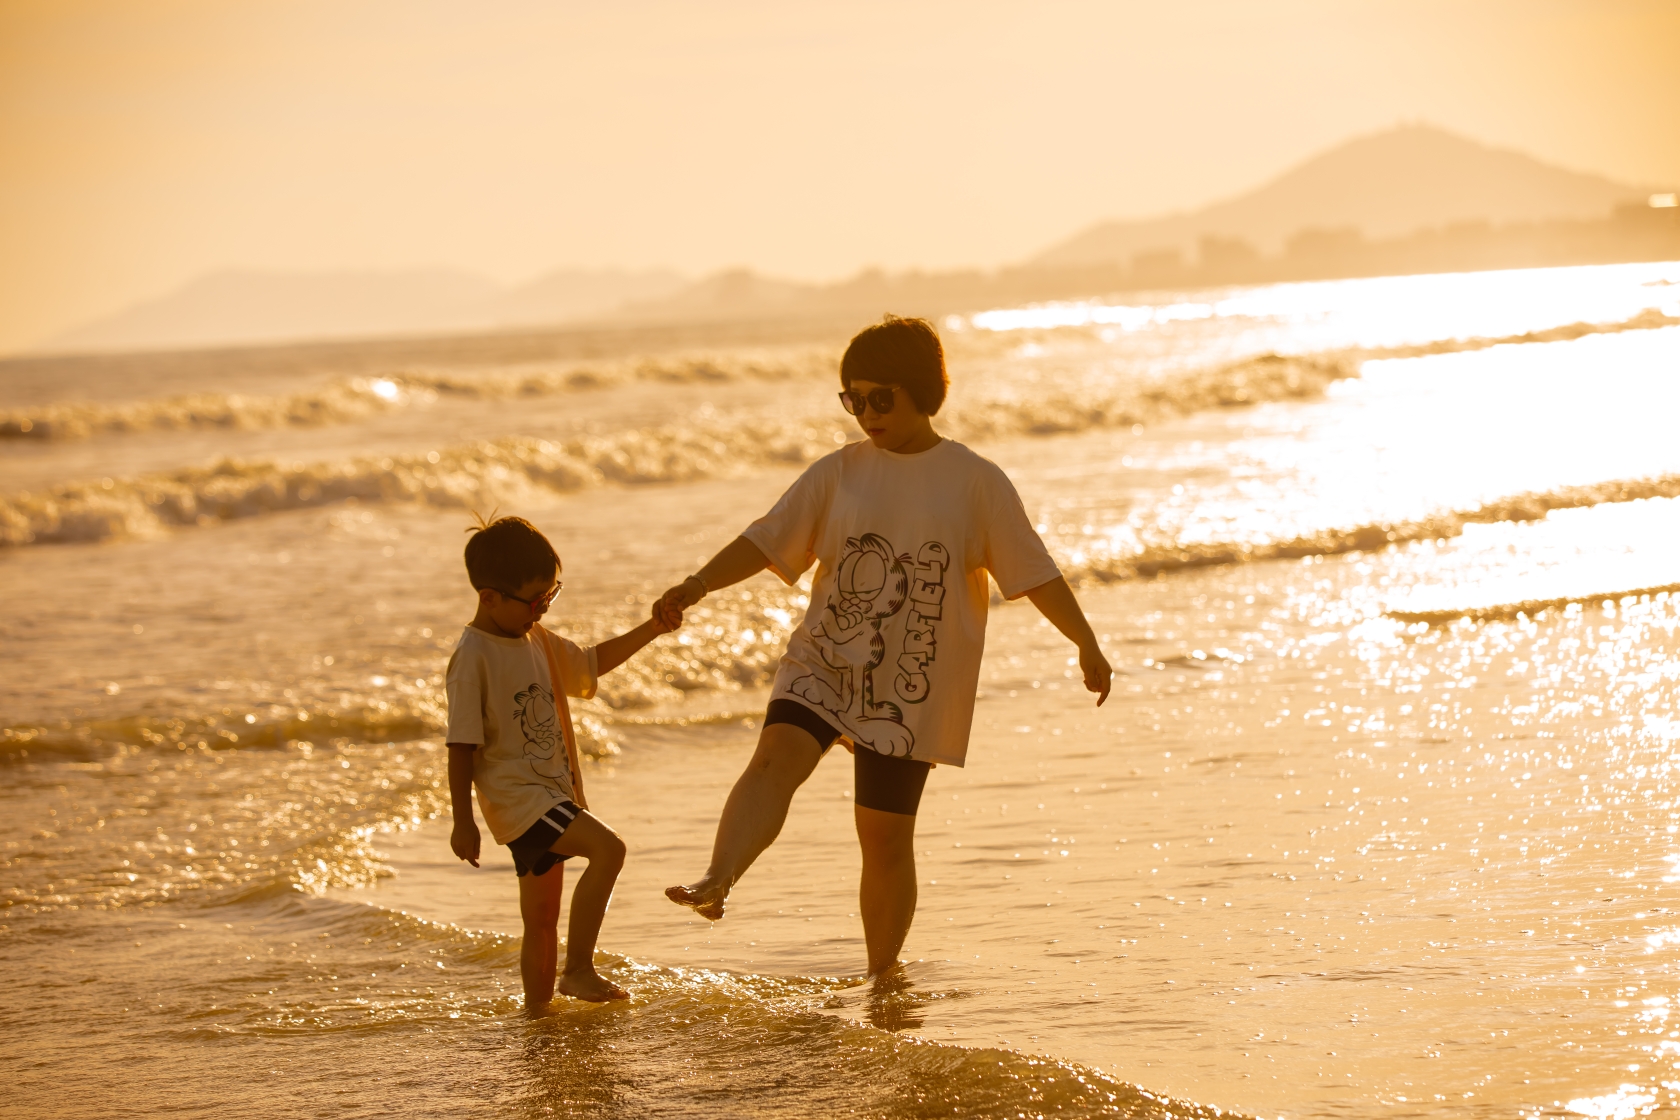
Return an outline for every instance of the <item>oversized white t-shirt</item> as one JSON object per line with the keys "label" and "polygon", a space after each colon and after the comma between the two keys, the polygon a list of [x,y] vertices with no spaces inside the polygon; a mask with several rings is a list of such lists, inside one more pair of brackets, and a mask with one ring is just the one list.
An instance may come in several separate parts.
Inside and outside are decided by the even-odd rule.
{"label": "oversized white t-shirt", "polygon": [[[566,707],[555,702],[547,660],[534,629],[523,638],[504,638],[467,625],[451,655],[446,674],[449,743],[475,744],[473,774],[480,810],[496,842],[505,844],[519,837],[556,803],[576,799],[561,723]],[[581,698],[593,697],[597,686],[596,648],[585,650],[556,634],[553,645],[561,652],[558,669],[564,693]]]}
{"label": "oversized white t-shirt", "polygon": [[1007,598],[1014,598],[1061,575],[1032,525],[1012,484],[998,466],[955,441],[944,439],[928,451],[906,455],[880,450],[867,441],[850,444],[811,465],[767,514],[742,533],[768,557],[772,570],[791,585],[815,562],[818,567],[806,616],[791,637],[773,685],[772,699],[791,699],[812,709],[858,745],[891,756],[962,766],[965,760],[983,649],[989,594],[988,571]]}

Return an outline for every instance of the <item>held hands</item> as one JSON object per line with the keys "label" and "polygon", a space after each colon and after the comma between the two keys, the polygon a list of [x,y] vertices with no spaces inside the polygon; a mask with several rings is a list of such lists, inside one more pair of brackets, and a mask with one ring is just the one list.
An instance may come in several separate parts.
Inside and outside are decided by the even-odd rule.
{"label": "held hands", "polygon": [[1107,699],[1111,688],[1112,678],[1112,668],[1099,647],[1094,645],[1080,649],[1079,662],[1085,687],[1092,692],[1098,693],[1097,706],[1101,706]]}
{"label": "held hands", "polygon": [[703,587],[693,576],[667,590],[653,605],[651,614],[656,628],[661,634],[673,632],[682,625],[685,610],[699,601],[705,594]]}
{"label": "held hands", "polygon": [[450,845],[452,850],[457,857],[470,863],[475,867],[479,866],[479,858],[481,851],[481,836],[476,822],[470,819],[462,820],[458,818],[451,832]]}
{"label": "held hands", "polygon": [[699,602],[707,592],[699,580],[692,576],[668,589],[654,605],[653,616],[656,623],[663,628],[663,632],[669,632],[681,626],[685,610]]}
{"label": "held hands", "polygon": [[656,635],[668,634],[681,627],[683,620],[683,612],[679,609],[674,611],[666,609],[664,598],[654,601],[651,611],[651,618]]}

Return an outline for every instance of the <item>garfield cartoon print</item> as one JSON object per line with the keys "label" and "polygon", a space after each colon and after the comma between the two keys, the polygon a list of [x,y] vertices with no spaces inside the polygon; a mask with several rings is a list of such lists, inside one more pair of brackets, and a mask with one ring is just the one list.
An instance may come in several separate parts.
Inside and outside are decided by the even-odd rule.
{"label": "garfield cartoon print", "polygon": [[789,682],[788,693],[823,711],[856,744],[893,757],[910,757],[916,741],[900,703],[921,704],[932,692],[928,669],[936,654],[935,623],[940,619],[948,552],[939,542],[925,542],[914,557],[896,552],[890,541],[878,534],[870,533],[847,539],[830,596],[809,631],[826,670],[810,673]]}
{"label": "garfield cartoon print", "polygon": [[535,681],[527,688],[515,694],[515,716],[524,738],[524,754],[531,760],[532,768],[538,775],[552,780],[570,776],[552,692]]}

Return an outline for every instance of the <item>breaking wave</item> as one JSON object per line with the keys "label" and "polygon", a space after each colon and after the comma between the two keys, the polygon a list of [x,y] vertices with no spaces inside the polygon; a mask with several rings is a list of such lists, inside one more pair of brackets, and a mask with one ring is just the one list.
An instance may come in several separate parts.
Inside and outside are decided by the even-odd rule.
{"label": "breaking wave", "polygon": [[1645,479],[1611,481],[1511,496],[1466,509],[1444,511],[1416,519],[1325,529],[1311,534],[1275,540],[1216,541],[1190,544],[1170,540],[1150,541],[1133,532],[1109,537],[1097,545],[1082,541],[1079,550],[1063,560],[1063,570],[1071,577],[1107,582],[1160,575],[1192,569],[1258,561],[1378,550],[1391,544],[1458,537],[1467,525],[1539,521],[1553,511],[1680,496],[1680,475],[1669,474]]}
{"label": "breaking wave", "polygon": [[[414,658],[406,675],[394,669],[300,686],[301,696],[281,702],[258,700],[195,711],[174,704],[164,715],[146,711],[0,728],[0,761],[45,756],[92,761],[126,749],[212,754],[232,750],[309,749],[318,745],[436,740],[446,725],[439,656],[432,650]],[[651,648],[602,681],[597,699],[576,705],[580,749],[597,760],[619,752],[614,726],[667,721],[649,710],[700,693],[719,697],[696,713],[692,699],[681,722],[730,722],[756,714],[759,706],[731,707],[727,695],[768,685],[789,636],[810,602],[805,587],[766,584],[716,593],[691,610],[675,640]],[[1456,538],[1470,525],[1537,522],[1558,511],[1680,497],[1680,475],[1671,474],[1514,495],[1470,508],[1446,510],[1416,519],[1332,528],[1275,540],[1151,541],[1129,529],[1100,538],[1048,538],[1062,571],[1073,582],[1111,583],[1218,566],[1374,551],[1406,542]],[[1680,585],[1646,579],[1533,599],[1390,609],[1388,615],[1404,622],[1444,623],[1459,618],[1496,619],[1610,598],[1680,592]],[[575,638],[586,643],[633,625],[642,607],[628,607],[617,617],[594,618]],[[1150,522],[1147,510],[1134,521]]]}
{"label": "breaking wave", "polygon": [[1342,356],[1288,356],[1269,353],[1208,369],[1198,369],[1146,381],[1117,381],[1087,377],[1069,387],[1070,377],[1033,385],[1029,396],[997,398],[965,402],[941,425],[956,439],[971,440],[1026,435],[1051,435],[1151,423],[1215,408],[1248,406],[1265,402],[1318,398],[1333,381],[1359,377],[1359,363]]}
{"label": "breaking wave", "polygon": [[[444,399],[513,400],[549,397],[637,382],[674,384],[819,380],[833,377],[839,355],[830,349],[814,347],[796,351],[706,353],[639,358],[480,374],[397,370],[375,378],[359,377],[288,396],[206,393],[118,404],[68,402],[0,411],[0,439],[70,439],[149,431],[265,429],[351,423],[372,415]],[[1100,423],[1137,423],[1194,410],[1310,395],[1326,378],[1356,376],[1359,361],[1472,351],[1502,345],[1567,341],[1591,335],[1677,326],[1680,319],[1650,308],[1624,321],[1605,323],[1580,322],[1516,335],[1471,338],[1293,356],[1263,355],[1141,388],[1123,386],[1092,396],[1087,392],[1040,404],[1025,424],[1012,419],[1021,402],[1003,401],[978,406],[964,419],[967,433],[1070,431]]]}
{"label": "breaking wave", "polygon": [[1578,322],[1511,335],[1442,340],[1417,344],[1408,344],[1366,349],[1354,352],[1362,359],[1406,358],[1481,350],[1498,346],[1573,341],[1587,336],[1680,326],[1680,317],[1671,316],[1656,308],[1649,308],[1625,320],[1601,323]]}
{"label": "breaking wave", "polygon": [[210,466],[117,479],[59,485],[48,490],[0,496],[0,544],[14,545],[106,540],[148,535],[170,527],[196,525],[343,502],[411,502],[452,509],[517,503],[541,492],[566,493],[605,483],[683,482],[750,470],[774,463],[802,464],[835,447],[843,437],[837,428],[821,430],[809,425],[783,424],[767,427],[645,429],[560,443],[526,437],[509,437],[419,454],[359,457],[343,461],[289,464],[226,458]]}
{"label": "breaking wave", "polygon": [[[182,707],[166,715],[145,712],[0,727],[0,761],[20,761],[32,758],[96,760],[128,750],[211,753],[233,750],[301,750],[307,754],[319,746],[352,743],[406,742],[442,736],[447,723],[441,684],[427,684],[415,689],[391,689],[387,699],[364,695],[283,703],[254,702],[233,708],[192,711]],[[574,713],[580,753],[596,760],[618,753],[619,747],[600,714],[584,711]]]}
{"label": "breaking wave", "polygon": [[[515,504],[542,492],[565,493],[603,484],[676,483],[743,473],[775,464],[804,465],[846,441],[850,431],[829,420],[697,424],[640,429],[557,442],[517,435],[420,454],[359,457],[338,462],[286,463],[224,459],[213,465],[127,478],[61,484],[44,491],[0,495],[0,544],[11,545],[107,540],[152,534],[167,528],[210,523],[345,501],[418,503],[449,508]],[[1210,408],[1318,396],[1335,380],[1357,376],[1357,367],[1349,362],[1268,355],[1150,383],[1111,386],[1106,393],[1052,393],[1024,402],[999,400],[972,402],[951,416],[946,429],[959,439],[1048,434],[1139,424]]]}
{"label": "breaking wave", "polygon": [[[308,751],[357,743],[384,743],[442,739],[447,723],[442,674],[444,654],[430,646],[403,659],[403,668],[358,666],[336,677],[294,682],[285,699],[223,697],[208,705],[190,696],[139,702],[136,710],[0,725],[0,762],[50,758],[95,761],[128,751],[206,756],[233,751]],[[698,692],[726,694],[768,685],[794,625],[809,602],[802,588],[775,585],[716,594],[689,611],[674,641],[658,643],[601,680],[595,700],[572,702],[581,753],[600,760],[620,752],[614,725],[670,721],[635,714]],[[586,644],[634,626],[646,608],[625,608],[615,617],[595,617],[587,630],[573,629],[551,618],[548,623]],[[730,708],[697,715],[690,704],[682,724],[733,722],[743,714]],[[130,694],[114,687],[108,707],[128,701]]]}
{"label": "breaking wave", "polygon": [[640,381],[666,384],[715,383],[745,380],[780,381],[813,376],[832,376],[838,357],[825,351],[803,351],[792,354],[746,352],[644,358],[626,362],[583,364],[472,375],[423,371],[394,371],[378,377],[360,377],[289,395],[202,393],[117,404],[69,402],[0,411],[0,439],[74,439],[149,431],[248,430],[352,423],[372,415],[453,398],[512,400],[546,397]]}
{"label": "breaking wave", "polygon": [[87,403],[56,403],[28,410],[0,410],[0,438],[49,440],[82,438],[105,434],[202,429],[250,429],[315,426],[348,422],[410,403],[411,396],[396,379],[357,379],[304,393],[281,396],[203,393],[114,405]]}
{"label": "breaking wave", "polygon": [[1615,603],[1626,606],[1644,599],[1661,602],[1680,591],[1680,581],[1656,586],[1571,594],[1480,605],[1421,610],[1391,609],[1383,613],[1398,621],[1439,626],[1463,619],[1473,621],[1507,621],[1522,617],[1533,617],[1549,610],[1562,609],[1593,603]]}
{"label": "breaking wave", "polygon": [[[516,503],[543,493],[565,493],[603,484],[677,483],[744,473],[775,464],[804,465],[848,439],[850,430],[828,420],[739,421],[637,429],[558,442],[516,435],[416,454],[359,457],[335,462],[291,463],[226,458],[212,465],[124,478],[64,483],[42,491],[0,495],[0,545],[96,541],[154,534],[162,530],[347,501],[417,503],[453,508]],[[1085,379],[1081,385],[1040,385],[1025,397],[968,400],[947,414],[944,426],[956,439],[977,440],[1132,426],[1208,409],[1319,397],[1332,382],[1358,376],[1362,359],[1467,349],[1511,340],[1471,340],[1371,353],[1304,357],[1265,354],[1224,365],[1145,380]],[[64,414],[0,417],[0,433],[84,434],[144,427],[317,423],[399,406],[417,396],[460,393],[515,397],[574,390],[598,374],[577,371],[482,378],[433,377],[349,382],[318,395],[289,398],[185,398],[117,407],[64,405]],[[1093,568],[1091,574],[1146,574],[1175,567],[1364,547],[1378,529],[1365,526],[1322,540],[1252,546],[1242,555],[1216,545],[1197,550],[1152,547]],[[779,365],[741,357],[730,362],[694,359],[645,362],[630,368],[629,377],[677,379],[804,376],[823,361]],[[1592,333],[1666,326],[1675,321],[1653,311],[1618,325],[1577,324],[1519,337],[1516,341],[1556,341]],[[1442,535],[1429,526],[1382,528],[1381,533]]]}

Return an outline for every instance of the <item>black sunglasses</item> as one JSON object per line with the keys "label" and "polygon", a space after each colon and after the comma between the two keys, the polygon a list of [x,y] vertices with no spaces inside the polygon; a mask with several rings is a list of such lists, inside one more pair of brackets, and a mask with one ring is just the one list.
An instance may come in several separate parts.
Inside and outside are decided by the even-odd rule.
{"label": "black sunglasses", "polygon": [[557,581],[555,586],[544,595],[535,599],[528,599],[509,593],[498,588],[493,589],[505,598],[521,603],[531,610],[544,610],[548,607],[563,588],[563,581]]}
{"label": "black sunglasses", "polygon": [[895,404],[895,387],[885,387],[875,389],[866,394],[851,390],[843,391],[838,394],[841,403],[846,412],[854,416],[859,416],[863,414],[866,402],[878,414],[884,415],[893,411]]}

